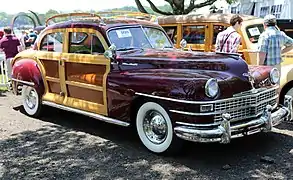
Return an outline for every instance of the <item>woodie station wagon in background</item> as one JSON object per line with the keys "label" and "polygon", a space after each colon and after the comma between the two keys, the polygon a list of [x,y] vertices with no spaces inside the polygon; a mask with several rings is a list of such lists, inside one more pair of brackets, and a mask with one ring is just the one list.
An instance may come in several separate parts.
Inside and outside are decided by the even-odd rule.
{"label": "woodie station wagon in background", "polygon": [[[230,19],[234,14],[211,13],[209,14],[191,14],[185,15],[163,16],[156,17],[158,22],[165,30],[177,48],[180,48],[180,40],[185,39],[187,43],[186,49],[189,48],[194,51],[213,52],[215,51],[215,46],[217,34],[230,26]],[[258,39],[260,35],[264,30],[263,19],[258,17],[247,15],[241,15],[244,21],[242,23],[241,29],[238,33],[241,35],[242,39],[238,52],[242,55],[244,60],[250,65],[257,65],[257,54],[256,52]],[[288,93],[290,89],[293,89],[293,53],[292,51],[283,55],[283,60],[281,72],[280,83],[280,101],[283,102],[284,96]],[[287,33],[289,31],[284,31]]]}
{"label": "woodie station wagon in background", "polygon": [[292,104],[292,96],[286,96],[283,104],[278,103],[277,85],[279,74],[277,69],[261,66],[249,67],[240,56],[226,54],[183,51],[172,47],[172,43],[162,27],[149,21],[125,18],[121,19],[102,18],[98,15],[82,13],[66,14],[73,19],[46,26],[41,33],[33,50],[27,50],[18,54],[13,61],[13,85],[15,94],[22,94],[23,106],[26,113],[31,116],[40,116],[43,104],[92,117],[110,123],[123,126],[134,126],[141,141],[147,149],[155,153],[169,153],[178,151],[183,140],[198,142],[212,142],[229,143],[234,138],[259,132],[270,131],[272,127],[286,120],[291,120]]}

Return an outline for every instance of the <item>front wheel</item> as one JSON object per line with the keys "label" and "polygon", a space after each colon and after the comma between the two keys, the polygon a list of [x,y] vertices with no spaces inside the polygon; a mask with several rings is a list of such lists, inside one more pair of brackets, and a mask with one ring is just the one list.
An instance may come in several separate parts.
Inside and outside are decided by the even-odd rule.
{"label": "front wheel", "polygon": [[162,106],[154,102],[145,102],[139,109],[137,113],[136,122],[136,128],[140,139],[146,148],[151,151],[155,153],[174,153],[178,152],[178,151],[181,146],[181,142],[173,133],[173,127],[172,123],[168,114]]}
{"label": "front wheel", "polygon": [[30,87],[30,86],[23,85],[22,90],[22,101],[23,107],[25,111],[28,115],[33,117],[37,117],[40,115],[41,109],[41,100],[39,95],[34,87]]}
{"label": "front wheel", "polygon": [[289,95],[293,97],[293,86],[291,89],[290,88],[286,94],[287,95]]}
{"label": "front wheel", "polygon": [[[284,103],[285,95],[289,95],[293,97],[293,87],[285,87],[280,94],[279,101],[280,104],[283,104]],[[292,104],[293,106],[293,101]]]}

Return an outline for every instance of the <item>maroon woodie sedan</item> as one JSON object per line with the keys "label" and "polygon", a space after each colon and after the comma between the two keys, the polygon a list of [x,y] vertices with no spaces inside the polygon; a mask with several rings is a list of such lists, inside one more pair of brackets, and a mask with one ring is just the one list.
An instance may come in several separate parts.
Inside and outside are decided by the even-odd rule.
{"label": "maroon woodie sedan", "polygon": [[287,95],[283,104],[279,104],[277,91],[279,78],[279,73],[277,69],[263,66],[248,66],[244,60],[238,54],[226,54],[183,51],[173,48],[172,43],[162,28],[158,25],[146,21],[131,19],[103,19],[99,17],[93,18],[82,18],[53,24],[46,27],[39,35],[34,50],[27,50],[18,54],[13,61],[13,84],[15,94],[22,94],[24,109],[29,116],[39,116],[43,105],[51,106],[73,112],[83,114],[110,123],[123,126],[135,126],[140,139],[147,149],[155,153],[173,152],[179,149],[182,140],[198,142],[212,142],[229,143],[232,138],[270,130],[284,120],[291,120],[292,104],[292,97]]}

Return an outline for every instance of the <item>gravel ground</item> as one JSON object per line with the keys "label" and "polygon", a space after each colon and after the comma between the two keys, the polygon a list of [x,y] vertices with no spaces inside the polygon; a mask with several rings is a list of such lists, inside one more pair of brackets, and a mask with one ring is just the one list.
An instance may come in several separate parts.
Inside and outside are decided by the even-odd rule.
{"label": "gravel ground", "polygon": [[20,105],[20,98],[8,93],[1,93],[0,98],[0,112],[1,116],[0,133],[0,179],[118,179],[206,179],[293,179],[293,124],[283,123],[271,133],[264,133],[233,140],[229,145],[186,143],[181,156],[169,157],[157,156],[147,151],[141,144],[134,131],[130,129],[108,124],[83,116],[47,107],[42,118],[38,119],[30,118],[23,114]]}

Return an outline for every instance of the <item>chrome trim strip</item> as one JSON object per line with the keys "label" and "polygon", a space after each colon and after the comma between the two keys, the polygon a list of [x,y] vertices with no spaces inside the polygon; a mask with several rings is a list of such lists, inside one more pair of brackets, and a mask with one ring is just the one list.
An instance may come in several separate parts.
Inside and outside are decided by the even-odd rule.
{"label": "chrome trim strip", "polygon": [[208,101],[193,101],[183,100],[175,99],[166,97],[162,97],[148,94],[142,93],[137,92],[134,94],[139,95],[152,98],[166,100],[176,102],[190,104],[200,104],[215,103],[219,103],[231,100],[235,100],[245,98],[252,97],[256,97],[260,94],[275,90],[279,87],[277,86],[275,86],[275,87],[267,89],[264,91],[259,92],[254,94],[252,94],[241,96],[230,98],[218,100]]}
{"label": "chrome trim strip", "polygon": [[32,86],[36,85],[32,82],[30,82],[17,79],[13,78],[10,79],[13,81],[17,82],[27,85]]}
{"label": "chrome trim strip", "polygon": [[81,110],[69,107],[51,102],[47,101],[43,101],[42,104],[45,105],[51,106],[56,108],[68,111],[73,112],[80,114],[97,119],[105,122],[114,124],[122,126],[126,126],[125,127],[130,125],[130,123],[125,122],[118,120],[103,116],[103,115],[96,114],[94,113],[88,112]]}
{"label": "chrome trim strip", "polygon": [[214,112],[210,113],[198,113],[188,112],[176,110],[169,110],[169,111],[174,113],[186,115],[195,116],[212,115],[214,114]]}
{"label": "chrome trim strip", "polygon": [[241,107],[236,108],[229,110],[226,109],[226,110],[210,112],[206,113],[198,113],[188,112],[176,110],[170,110],[170,112],[181,114],[195,116],[200,116],[211,115],[215,115],[224,113],[232,111],[237,111],[243,109],[254,107],[256,107],[260,105],[261,104],[268,102],[277,98],[278,98],[278,95],[277,95],[272,98],[265,100],[259,102],[259,103],[247,106]]}
{"label": "chrome trim strip", "polygon": [[216,122],[211,124],[196,124],[181,122],[178,121],[174,123],[185,126],[198,127],[204,127],[219,126],[220,124],[220,122]]}

